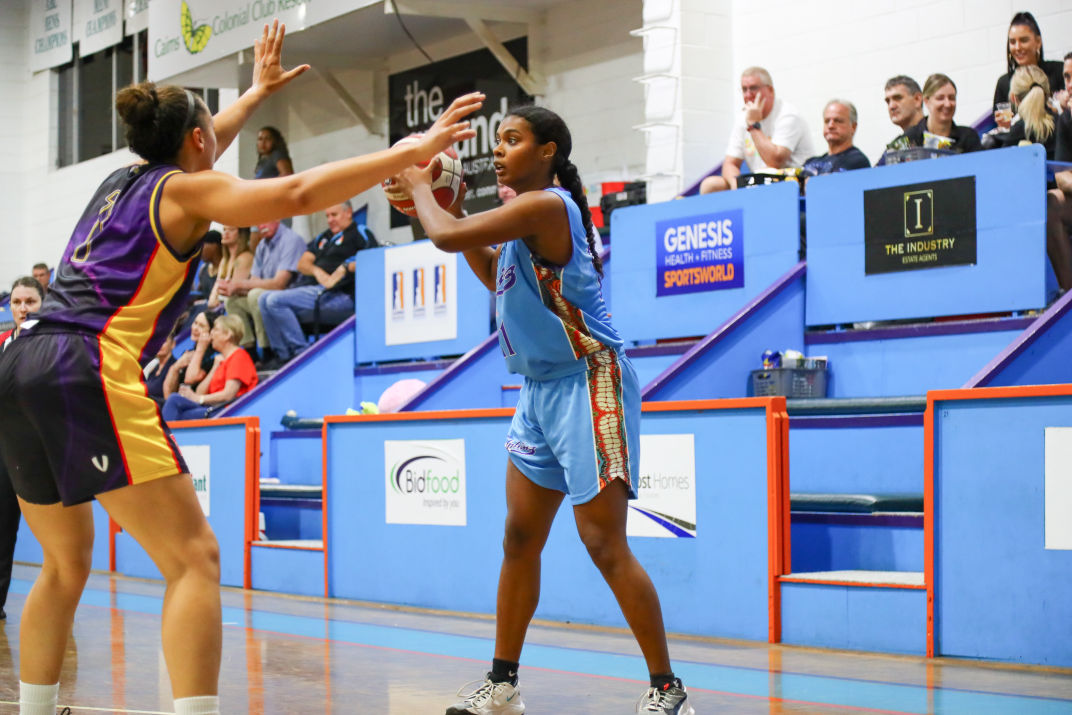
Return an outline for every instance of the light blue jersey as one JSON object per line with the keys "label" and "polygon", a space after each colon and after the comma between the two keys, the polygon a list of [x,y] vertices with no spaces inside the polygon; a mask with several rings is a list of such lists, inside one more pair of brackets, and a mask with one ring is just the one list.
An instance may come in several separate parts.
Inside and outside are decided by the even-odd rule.
{"label": "light blue jersey", "polygon": [[580,210],[567,191],[554,187],[545,189],[561,197],[567,212],[573,249],[569,262],[561,267],[548,264],[533,254],[521,238],[504,244],[499,257],[496,296],[496,315],[500,346],[510,371],[537,380],[552,379],[584,371],[589,366],[584,358],[606,350],[618,351],[624,343],[611,325],[601,289],[600,277],[594,267]]}

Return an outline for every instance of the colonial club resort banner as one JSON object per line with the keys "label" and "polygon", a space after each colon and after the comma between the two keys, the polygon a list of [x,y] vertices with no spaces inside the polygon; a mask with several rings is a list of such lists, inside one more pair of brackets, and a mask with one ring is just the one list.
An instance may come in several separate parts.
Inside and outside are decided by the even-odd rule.
{"label": "colonial club resort banner", "polygon": [[956,265],[975,265],[977,258],[976,204],[975,176],[936,181],[864,191],[865,241],[865,275]]}
{"label": "colonial club resort banner", "polygon": [[[467,193],[464,205],[468,214],[483,211],[497,206],[497,183],[492,162],[496,128],[510,108],[532,101],[488,50],[479,50],[389,76],[389,140],[391,144],[412,133],[422,131],[431,125],[456,96],[478,90],[486,94],[484,106],[470,120],[478,136],[455,146],[463,164]],[[503,44],[522,65],[527,64],[527,38],[519,38]],[[409,225],[409,218],[392,211],[392,227]]]}
{"label": "colonial club resort banner", "polygon": [[627,517],[627,535],[672,538],[693,538],[697,535],[696,502],[696,473],[694,451],[694,434],[640,434],[640,461],[637,485],[638,499],[630,501]]}
{"label": "colonial club resort banner", "polygon": [[448,254],[438,249],[429,241],[419,241],[406,245],[388,248],[384,253],[385,327],[385,345],[395,345],[457,339],[458,318],[457,311],[457,254]]}
{"label": "colonial club resort banner", "polygon": [[656,296],[664,296],[741,287],[744,285],[743,212],[741,208],[709,214],[675,218],[657,222],[655,226],[656,264]]}
{"label": "colonial club resort banner", "polygon": [[463,438],[447,440],[384,440],[386,479],[385,523],[465,526],[467,521],[466,497],[465,442]]}

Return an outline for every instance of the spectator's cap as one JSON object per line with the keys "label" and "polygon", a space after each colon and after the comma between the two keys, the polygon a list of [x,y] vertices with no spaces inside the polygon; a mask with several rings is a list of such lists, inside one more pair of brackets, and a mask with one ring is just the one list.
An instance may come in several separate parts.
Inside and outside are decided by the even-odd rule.
{"label": "spectator's cap", "polygon": [[215,230],[210,230],[203,236],[202,240],[204,244],[213,244],[220,245],[222,242],[222,236],[220,232]]}

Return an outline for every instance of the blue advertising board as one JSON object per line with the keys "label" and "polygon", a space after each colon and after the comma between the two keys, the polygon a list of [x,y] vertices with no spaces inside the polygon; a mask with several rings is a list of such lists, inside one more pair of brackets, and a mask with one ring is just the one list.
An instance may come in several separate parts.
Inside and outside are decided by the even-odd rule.
{"label": "blue advertising board", "polygon": [[668,219],[656,223],[656,295],[661,296],[742,287],[744,283],[743,230],[743,212],[740,208],[727,211]]}

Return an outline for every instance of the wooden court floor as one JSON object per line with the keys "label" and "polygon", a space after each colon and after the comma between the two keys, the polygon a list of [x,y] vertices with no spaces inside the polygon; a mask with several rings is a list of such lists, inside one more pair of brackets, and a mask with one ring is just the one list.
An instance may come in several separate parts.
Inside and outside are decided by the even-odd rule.
{"label": "wooden court floor", "polygon": [[[427,612],[224,589],[224,648],[220,687],[222,713],[272,713],[421,715],[442,713],[462,683],[482,676],[491,653],[494,623],[490,618]],[[967,715],[1072,714],[1072,673],[918,658],[845,653],[752,643],[675,637],[670,645],[676,672],[686,680],[697,713],[963,713]],[[77,616],[61,682],[60,703],[78,713],[170,713],[171,698],[159,642],[162,584],[95,573],[91,577]],[[529,714],[582,715],[628,714],[645,688],[646,672],[636,645],[627,633],[540,623],[531,629],[522,664],[521,689]],[[17,564],[7,606],[8,620],[0,623],[0,713],[16,713],[19,613],[37,569]]]}

